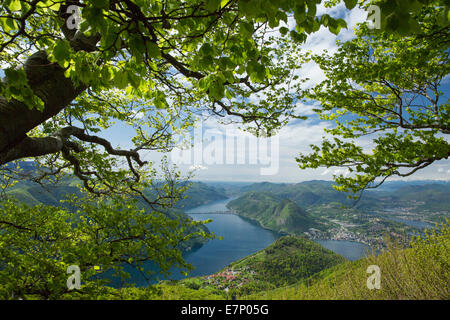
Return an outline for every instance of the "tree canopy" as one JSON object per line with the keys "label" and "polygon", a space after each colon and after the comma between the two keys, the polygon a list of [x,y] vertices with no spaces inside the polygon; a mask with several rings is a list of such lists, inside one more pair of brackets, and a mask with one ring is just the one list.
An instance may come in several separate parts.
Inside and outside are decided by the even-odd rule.
{"label": "tree canopy", "polygon": [[[407,177],[439,160],[448,159],[450,155],[450,146],[448,138],[450,131],[450,107],[447,95],[444,91],[450,70],[448,46],[450,42],[449,28],[442,29],[432,8],[420,12],[417,18],[421,31],[421,36],[400,36],[385,32],[377,33],[363,25],[358,30],[356,39],[340,44],[337,54],[311,56],[326,74],[326,80],[313,88],[306,96],[310,99],[316,99],[321,105],[316,111],[322,119],[335,121],[336,126],[326,131],[333,139],[325,139],[320,146],[312,146],[313,153],[300,155],[297,160],[301,168],[316,168],[320,166],[348,168],[348,175],[341,174],[335,178],[342,190],[356,192],[369,188],[376,187],[392,176]],[[366,147],[361,141],[372,144]]]}
{"label": "tree canopy", "polygon": [[[198,1],[152,1],[140,0],[110,1],[4,0],[0,9],[0,57],[5,78],[0,82],[0,143],[1,187],[5,189],[26,178],[42,184],[65,178],[65,174],[73,174],[96,199],[71,200],[73,210],[43,206],[28,207],[9,200],[1,207],[1,240],[0,283],[2,297],[26,297],[33,294],[47,299],[65,294],[66,266],[76,264],[83,272],[84,292],[98,288],[93,267],[99,265],[104,272],[113,269],[119,272],[125,263],[140,267],[144,261],[150,260],[159,265],[162,273],[174,266],[187,267],[176,244],[197,235],[210,237],[191,228],[199,224],[166,214],[187,187],[182,176],[164,160],[160,167],[141,158],[144,152],[169,152],[174,145],[173,136],[193,126],[195,114],[206,111],[219,117],[230,116],[269,134],[284,124],[292,115],[294,95],[287,90],[296,55],[284,55],[291,39],[304,42],[307,35],[325,24],[336,34],[345,24],[342,19],[316,17],[317,0],[300,3],[293,1]],[[125,123],[136,131],[128,149],[120,149],[100,135],[117,122]],[[279,29],[285,40],[275,39],[273,29],[293,14],[301,24],[295,30]],[[30,157],[41,167],[28,171],[10,162]],[[146,202],[146,212],[142,212],[135,202],[137,196]],[[265,99],[252,99],[263,94]]]}
{"label": "tree canopy", "polygon": [[[116,0],[94,1],[34,1],[4,0],[0,14],[0,54],[6,78],[0,84],[0,164],[28,157],[36,157],[55,174],[70,170],[84,182],[84,187],[93,193],[122,192],[140,193],[151,178],[151,165],[141,159],[141,151],[150,150],[168,151],[173,145],[172,135],[192,126],[194,113],[202,111],[239,121],[252,132],[271,134],[294,117],[294,101],[301,81],[291,74],[299,59],[289,43],[303,43],[309,34],[324,26],[336,34],[347,25],[343,19],[324,14],[317,17],[317,5],[333,6],[340,2],[314,0],[302,1],[208,0],[174,1]],[[414,14],[426,5],[434,9],[441,31],[447,23],[448,1],[359,1],[360,6],[378,5],[382,10],[382,27],[392,32],[404,32],[405,25],[415,25]],[[108,141],[94,134],[109,127],[116,121],[125,122],[135,129],[131,150],[119,150]],[[290,16],[297,24],[292,30],[279,23],[287,23]],[[343,1],[348,9],[356,7],[358,0]],[[403,22],[395,24],[392,20]]]}

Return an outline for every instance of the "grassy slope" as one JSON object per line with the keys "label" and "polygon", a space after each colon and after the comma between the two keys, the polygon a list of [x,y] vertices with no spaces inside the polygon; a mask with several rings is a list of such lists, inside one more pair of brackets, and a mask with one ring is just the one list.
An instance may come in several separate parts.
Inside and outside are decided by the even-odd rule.
{"label": "grassy slope", "polygon": [[[304,282],[284,288],[280,288],[246,296],[247,299],[291,299],[295,300],[312,299],[358,299],[362,300],[371,299],[450,299],[450,228],[448,223],[438,232],[433,232],[426,237],[415,239],[407,249],[401,249],[391,246],[389,250],[377,256],[373,255],[357,261],[344,263],[318,273],[311,279],[309,285]],[[366,272],[369,265],[378,265],[381,271],[381,290],[369,290],[366,283],[369,276]]]}

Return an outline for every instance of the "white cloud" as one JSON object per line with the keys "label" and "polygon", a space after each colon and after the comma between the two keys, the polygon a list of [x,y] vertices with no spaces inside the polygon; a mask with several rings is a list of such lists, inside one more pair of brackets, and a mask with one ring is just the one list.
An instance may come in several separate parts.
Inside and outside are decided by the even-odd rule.
{"label": "white cloud", "polygon": [[[191,164],[181,165],[180,169],[188,171],[196,170],[196,180],[249,181],[298,182],[303,180],[324,179],[332,179],[333,175],[340,174],[348,175],[349,173],[346,169],[338,168],[301,170],[294,159],[301,153],[311,153],[310,144],[321,144],[323,137],[330,137],[324,132],[324,128],[331,128],[333,124],[328,121],[320,121],[314,117],[310,117],[315,120],[303,121],[295,120],[280,131],[277,137],[279,141],[279,161],[280,167],[277,175],[271,176],[260,176],[260,166],[251,165],[247,162],[243,164],[213,164],[208,166]],[[321,4],[318,8],[318,15],[327,13],[336,18],[341,17],[347,21],[348,29],[342,30],[338,37],[323,27],[317,32],[309,36],[307,42],[302,46],[302,50],[310,50],[315,54],[322,54],[326,49],[330,55],[338,51],[336,40],[346,41],[355,37],[353,28],[358,23],[365,21],[368,13],[356,8],[348,12],[343,3],[331,9],[326,8]],[[215,118],[208,118],[202,123],[203,129],[207,129],[211,135],[223,135],[248,137],[249,134],[238,130],[238,125],[234,124],[225,125],[219,124]],[[442,160],[435,166],[431,166],[416,173],[411,179],[449,179],[450,169],[450,160]],[[317,64],[312,62],[299,67],[295,72],[301,78],[310,78],[303,86],[309,88],[325,80],[324,74]],[[295,107],[298,115],[314,116],[314,109],[320,105],[316,102],[309,104],[298,102]],[[357,140],[357,144],[363,147],[365,152],[369,152],[373,147],[372,137],[367,136]],[[254,156],[257,151],[255,144],[247,144],[245,152],[247,157]],[[289,16],[287,27],[291,29],[295,28],[295,20]],[[251,96],[252,101],[256,102],[257,97]],[[150,154],[148,158],[154,158]],[[264,95],[258,98],[263,99]]]}

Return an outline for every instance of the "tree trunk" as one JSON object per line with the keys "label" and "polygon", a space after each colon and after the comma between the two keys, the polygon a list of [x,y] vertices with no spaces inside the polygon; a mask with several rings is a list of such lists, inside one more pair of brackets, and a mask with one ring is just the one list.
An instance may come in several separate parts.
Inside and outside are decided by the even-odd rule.
{"label": "tree trunk", "polygon": [[[29,109],[27,105],[14,99],[8,101],[4,97],[0,97],[0,165],[20,158],[36,156],[57,152],[55,147],[60,145],[52,139],[30,139],[26,134],[31,130],[57,114],[66,107],[80,94],[87,88],[83,85],[76,86],[71,79],[65,77],[64,70],[56,63],[51,63],[48,59],[46,52],[38,51],[28,58],[24,66],[29,85],[33,91],[44,103],[44,109],[40,111],[36,109]],[[89,52],[96,50],[96,44],[100,39],[99,35],[86,37],[80,32],[73,32],[64,28],[63,32],[75,51],[83,50]]]}
{"label": "tree trunk", "polygon": [[40,124],[57,114],[66,107],[86,88],[84,87],[75,87],[72,81],[64,76],[64,71],[59,65],[49,62],[45,52],[39,51],[32,55],[25,64],[25,69],[30,86],[36,95],[43,100],[45,106],[44,110],[30,109],[23,103],[14,99],[7,101],[4,97],[0,97],[0,164],[4,164],[5,155],[14,148],[19,147],[22,141],[27,137],[26,133]]}

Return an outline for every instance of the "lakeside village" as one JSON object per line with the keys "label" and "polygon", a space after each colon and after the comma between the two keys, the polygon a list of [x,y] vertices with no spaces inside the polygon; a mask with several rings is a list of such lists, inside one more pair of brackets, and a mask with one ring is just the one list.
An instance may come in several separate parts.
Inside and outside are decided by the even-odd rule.
{"label": "lakeside village", "polygon": [[[367,245],[376,247],[383,246],[383,241],[382,237],[368,237],[363,235],[359,232],[352,232],[347,229],[347,227],[354,227],[358,225],[344,224],[346,223],[336,220],[329,220],[336,224],[340,227],[331,228],[326,232],[310,227],[308,231],[304,232],[304,236],[312,240],[346,240],[350,241],[359,242]],[[381,226],[377,226],[377,222],[381,220],[377,218],[373,218],[371,222],[376,226],[372,229],[378,229],[376,230],[370,230],[373,231],[379,231]],[[225,211],[219,213],[224,214],[232,214],[239,215],[234,209],[229,209]]]}
{"label": "lakeside village", "polygon": [[332,211],[332,207],[328,205],[316,208],[310,213],[319,215],[323,219],[321,222],[325,227],[322,231],[312,227],[308,231],[304,232],[305,236],[312,240],[342,240],[358,242],[369,246],[375,249],[384,248],[386,245],[386,236],[399,240],[409,242],[411,236],[418,233],[420,229],[392,220],[392,218],[428,223],[431,226],[442,217],[448,216],[448,212],[441,211],[423,210],[419,212],[414,212],[418,206],[424,202],[413,201],[407,206],[398,205],[395,207],[379,209],[364,213],[356,213],[352,210],[340,212],[339,215]]}
{"label": "lakeside village", "polygon": [[315,240],[342,240],[358,242],[368,245],[372,245],[376,243],[376,239],[370,239],[362,235],[353,233],[349,231],[343,227],[339,228],[334,228],[326,232],[333,235],[331,236],[325,236],[325,233],[320,230],[314,228],[310,228],[307,232],[304,233],[308,239]]}
{"label": "lakeside village", "polygon": [[253,276],[255,276],[256,272],[250,269],[246,266],[239,269],[234,269],[231,267],[229,267],[223,271],[214,274],[201,277],[202,280],[205,284],[216,287],[217,289],[222,290],[228,293],[229,290],[239,288],[253,280]]}
{"label": "lakeside village", "polygon": [[343,240],[348,241],[352,241],[362,243],[371,247],[377,247],[383,244],[383,240],[381,236],[375,238],[360,234],[359,232],[352,232],[348,230],[344,225],[339,227],[333,228],[325,232],[314,228],[310,228],[307,232],[304,233],[306,237],[312,240],[337,240],[341,241]]}
{"label": "lakeside village", "polygon": [[407,232],[411,233],[413,229],[405,225],[401,226],[395,226],[395,223],[378,217],[371,217],[362,224],[353,224],[340,221],[333,219],[328,220],[335,225],[326,231],[322,231],[311,227],[308,231],[304,232],[304,235],[311,240],[326,240],[349,241],[358,242],[366,245],[374,249],[381,249],[386,247],[385,238],[386,235],[399,240],[404,239]]}

